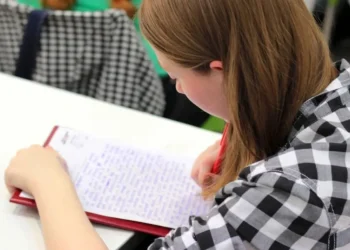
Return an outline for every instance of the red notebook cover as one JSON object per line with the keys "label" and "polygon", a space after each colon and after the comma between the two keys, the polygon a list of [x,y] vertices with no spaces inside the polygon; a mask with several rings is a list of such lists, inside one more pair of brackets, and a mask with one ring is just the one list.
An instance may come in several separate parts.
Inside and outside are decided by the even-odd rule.
{"label": "red notebook cover", "polygon": [[[86,213],[91,222],[92,222],[109,226],[127,230],[136,231],[163,237],[171,230],[169,228],[138,222],[120,219],[108,217],[100,215],[90,213]],[[10,201],[14,203],[30,207],[36,208],[36,204],[34,200],[26,198],[20,197],[21,190],[17,190],[14,194]],[[56,125],[51,132],[44,144],[44,146],[48,146],[50,142],[58,128]]]}

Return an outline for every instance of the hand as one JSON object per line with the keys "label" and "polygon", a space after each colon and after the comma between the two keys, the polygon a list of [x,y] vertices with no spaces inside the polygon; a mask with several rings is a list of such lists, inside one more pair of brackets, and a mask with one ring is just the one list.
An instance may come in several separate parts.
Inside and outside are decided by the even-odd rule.
{"label": "hand", "polygon": [[65,162],[53,149],[37,146],[33,146],[28,149],[22,150],[18,152],[11,162],[5,174],[5,180],[8,187],[12,190],[18,188],[34,196],[41,220],[43,234],[45,241],[46,249],[54,250],[63,249],[107,250],[107,248],[93,227],[85,213],[73,185],[65,168]]}
{"label": "hand", "polygon": [[219,154],[220,148],[220,141],[217,141],[216,143],[209,147],[203,152],[202,152],[196,160],[193,166],[191,176],[197,184],[203,188],[208,182],[212,180],[216,176],[211,175],[211,171],[214,164]]}
{"label": "hand", "polygon": [[35,198],[36,190],[42,190],[60,182],[60,181],[69,179],[69,176],[66,170],[65,162],[56,151],[50,148],[44,148],[40,146],[33,146],[27,149],[20,150],[10,163],[10,164],[5,173],[5,183],[11,193],[17,188],[22,190],[27,193],[33,195]]}

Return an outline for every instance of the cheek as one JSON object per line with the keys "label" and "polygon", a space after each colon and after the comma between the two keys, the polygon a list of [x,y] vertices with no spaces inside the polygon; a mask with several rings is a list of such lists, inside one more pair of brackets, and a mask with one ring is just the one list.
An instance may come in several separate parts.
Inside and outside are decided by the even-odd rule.
{"label": "cheek", "polygon": [[188,81],[190,82],[181,82],[177,83],[176,88],[179,93],[185,94],[190,101],[202,109],[206,109],[208,100],[208,94],[205,87],[203,88],[202,84],[199,83],[201,82],[192,81]]}
{"label": "cheek", "polygon": [[212,83],[204,81],[202,82],[193,81],[191,82],[184,82],[176,86],[178,91],[185,94],[189,100],[201,109],[210,114],[216,116],[220,117],[227,120],[227,109],[225,99],[223,94],[221,90],[213,85]]}

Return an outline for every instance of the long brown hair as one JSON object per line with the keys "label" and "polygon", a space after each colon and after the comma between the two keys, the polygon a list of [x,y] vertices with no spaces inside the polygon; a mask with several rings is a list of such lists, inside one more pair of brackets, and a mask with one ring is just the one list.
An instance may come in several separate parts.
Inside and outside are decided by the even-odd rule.
{"label": "long brown hair", "polygon": [[223,61],[225,84],[225,92],[227,96],[229,111],[229,126],[226,151],[219,178],[202,193],[206,197],[212,196],[226,184],[236,179],[243,168],[254,162],[276,153],[285,144],[297,113],[303,102],[324,90],[336,74],[327,45],[316,23],[304,4],[304,0],[155,0],[144,0],[139,12],[141,28],[145,36],[154,47],[167,56],[167,58],[185,67],[204,72],[210,70],[208,66],[211,61],[218,60]]}

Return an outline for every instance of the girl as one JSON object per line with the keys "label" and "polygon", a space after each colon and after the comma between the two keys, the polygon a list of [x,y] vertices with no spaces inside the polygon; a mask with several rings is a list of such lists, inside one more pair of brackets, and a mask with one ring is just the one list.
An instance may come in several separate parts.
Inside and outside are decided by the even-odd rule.
{"label": "girl", "polygon": [[[202,109],[227,121],[227,131],[223,141],[225,152],[220,158],[220,170],[215,176],[208,174],[218,153],[219,143],[215,144],[199,157],[193,168],[193,177],[203,188],[204,197],[215,197],[216,204],[206,216],[190,218],[190,227],[182,227],[171,232],[167,237],[158,239],[151,245],[150,249],[198,250],[203,249],[342,249],[350,248],[350,194],[349,181],[350,154],[348,144],[350,136],[350,65],[344,60],[336,64],[332,63],[327,46],[317,26],[302,0],[144,0],[140,10],[141,27],[145,36],[155,49],[162,65],[176,81],[176,90],[186,95]],[[59,156],[52,150],[35,146],[19,152],[10,165],[6,173],[5,180],[10,189],[19,188],[34,195],[41,216],[47,249],[105,249],[83,211]]]}

